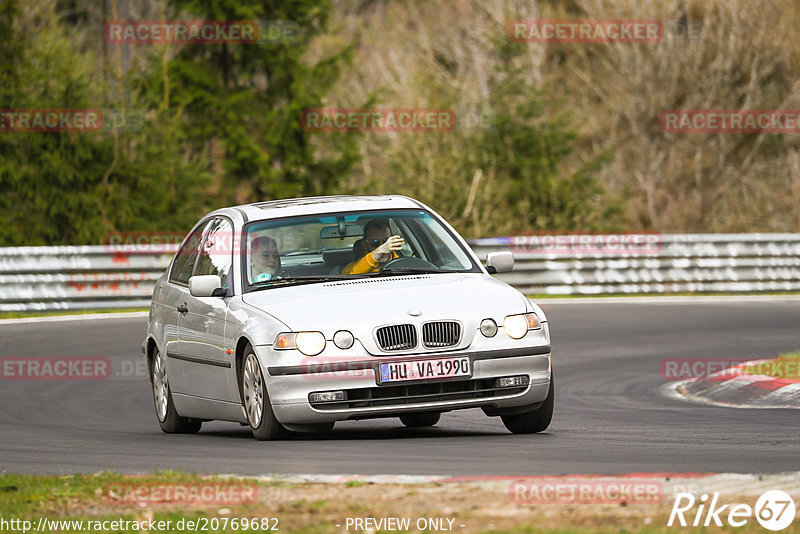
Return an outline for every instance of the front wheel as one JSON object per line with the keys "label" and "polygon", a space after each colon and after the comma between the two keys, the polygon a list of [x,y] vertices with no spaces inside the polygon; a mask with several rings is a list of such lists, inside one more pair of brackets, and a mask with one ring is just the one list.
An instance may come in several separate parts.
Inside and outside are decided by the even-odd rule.
{"label": "front wheel", "polygon": [[274,415],[258,360],[252,348],[247,346],[242,381],[242,393],[243,401],[252,433],[255,438],[262,441],[278,439],[288,432],[277,420]]}
{"label": "front wheel", "polygon": [[436,412],[431,413],[414,413],[404,414],[400,416],[400,421],[407,427],[413,428],[433,426],[437,424],[440,418],[440,413]]}
{"label": "front wheel", "polygon": [[508,430],[515,434],[537,433],[546,430],[551,422],[554,408],[554,381],[552,373],[551,376],[548,394],[544,402],[536,409],[532,411],[515,415],[507,415],[501,417],[504,424]]}
{"label": "front wheel", "polygon": [[152,373],[151,377],[155,410],[162,431],[166,433],[197,433],[203,424],[201,420],[185,418],[179,415],[175,409],[168,380],[165,356],[155,347],[153,358]]}

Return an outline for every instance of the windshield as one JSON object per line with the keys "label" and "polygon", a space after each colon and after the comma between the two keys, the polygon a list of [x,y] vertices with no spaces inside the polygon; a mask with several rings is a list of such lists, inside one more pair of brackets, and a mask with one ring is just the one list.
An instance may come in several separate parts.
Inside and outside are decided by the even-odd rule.
{"label": "windshield", "polygon": [[255,287],[274,287],[292,283],[309,282],[360,276],[388,276],[417,273],[480,272],[478,267],[451,233],[428,212],[421,210],[394,210],[297,217],[270,221],[253,222],[246,226],[242,263],[246,285],[251,289]]}

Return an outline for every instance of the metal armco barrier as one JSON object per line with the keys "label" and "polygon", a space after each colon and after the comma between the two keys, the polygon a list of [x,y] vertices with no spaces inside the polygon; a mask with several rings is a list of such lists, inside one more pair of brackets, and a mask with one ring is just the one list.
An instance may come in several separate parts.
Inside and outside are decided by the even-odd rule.
{"label": "metal armco barrier", "polygon": [[[793,292],[800,290],[800,234],[670,234],[657,237],[661,243],[638,252],[618,252],[598,253],[580,253],[581,247],[570,253],[552,253],[545,247],[532,247],[530,235],[504,238],[479,239],[470,243],[482,261],[491,252],[512,250],[515,257],[514,271],[497,276],[527,294],[568,295],[648,294],[681,293]],[[657,236],[653,234],[640,234],[646,236]],[[594,238],[607,236],[587,236]]]}
{"label": "metal armco barrier", "polygon": [[116,253],[103,246],[64,246],[60,247],[24,247],[0,248],[0,311],[67,310],[106,308],[145,308],[149,307],[155,280],[163,273],[172,257],[172,253],[146,254],[138,253],[132,254]]}
{"label": "metal armco barrier", "polygon": [[[514,271],[496,276],[528,294],[566,295],[649,294],[696,292],[800,292],[800,234],[673,234],[658,237],[658,244],[639,251],[619,252],[610,247],[602,253],[589,253],[579,246],[567,251],[531,245],[531,236],[478,239],[470,243],[482,261],[490,252],[513,251],[516,261]],[[57,310],[105,308],[148,308],[154,283],[169,263],[171,253],[115,253],[102,246],[74,247],[26,247],[0,248],[0,311]],[[566,236],[574,240],[581,236]],[[601,240],[604,236],[589,236]]]}

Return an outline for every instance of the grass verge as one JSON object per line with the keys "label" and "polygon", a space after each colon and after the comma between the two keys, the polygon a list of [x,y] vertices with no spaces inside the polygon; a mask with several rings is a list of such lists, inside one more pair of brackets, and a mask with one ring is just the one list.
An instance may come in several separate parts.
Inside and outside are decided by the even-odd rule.
{"label": "grass verge", "polygon": [[[425,532],[421,520],[444,528],[427,528],[429,532],[529,534],[551,532],[636,532],[663,533],[676,531],[666,526],[671,508],[671,499],[648,504],[626,502],[571,504],[548,504],[513,501],[509,495],[509,481],[488,486],[471,483],[379,484],[316,483],[258,482],[254,480],[208,477],[172,472],[150,475],[130,476],[108,473],[68,476],[0,475],[0,529],[4,532],[23,532],[1,522],[11,520],[30,521],[28,531],[35,531],[42,520],[81,522],[42,529],[38,532],[202,532],[267,532],[275,528],[284,533],[393,532]],[[351,522],[358,518],[409,518],[410,528],[356,528]],[[736,532],[759,532],[758,523],[752,522]],[[796,523],[783,531],[788,534],[800,531]],[[733,529],[704,528],[704,532]],[[244,528],[243,518],[248,518],[248,527]],[[253,529],[252,518],[258,521]]]}
{"label": "grass verge", "polygon": [[50,317],[72,315],[103,314],[106,313],[119,313],[149,311],[149,308],[125,308],[121,309],[113,308],[103,308],[99,309],[77,310],[32,311],[14,311],[0,312],[0,319],[28,318],[37,317]]}
{"label": "grass verge", "polygon": [[609,298],[634,297],[735,297],[739,296],[743,297],[758,296],[798,296],[800,293],[796,292],[744,292],[740,293],[720,292],[669,292],[665,293],[620,293],[598,294],[528,294],[525,295],[532,300],[563,299],[575,299],[594,298],[598,299]]}

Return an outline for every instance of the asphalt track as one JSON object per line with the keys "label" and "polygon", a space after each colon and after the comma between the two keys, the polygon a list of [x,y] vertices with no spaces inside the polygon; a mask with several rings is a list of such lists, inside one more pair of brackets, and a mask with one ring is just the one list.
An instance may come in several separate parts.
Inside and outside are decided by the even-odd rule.
{"label": "asphalt track", "polygon": [[139,348],[145,329],[145,317],[0,325],[0,356],[105,356],[113,359],[114,377],[96,381],[0,380],[0,472],[68,473],[107,470],[132,473],[166,469],[250,475],[307,473],[330,474],[491,475],[658,472],[740,472],[773,473],[800,470],[800,412],[789,409],[746,410],[697,404],[665,396],[659,370],[661,359],[706,357],[763,358],[800,348],[800,301],[755,301],[744,298],[730,302],[666,303],[543,303],[551,323],[554,369],[557,385],[555,417],[546,434],[520,436],[508,433],[499,419],[487,417],[478,409],[445,413],[437,427],[421,430],[404,429],[397,419],[338,423],[328,435],[299,435],[290,441],[256,442],[246,428],[231,423],[207,422],[199,435],[165,435],[158,429],[147,377],[133,365],[142,358]]}

